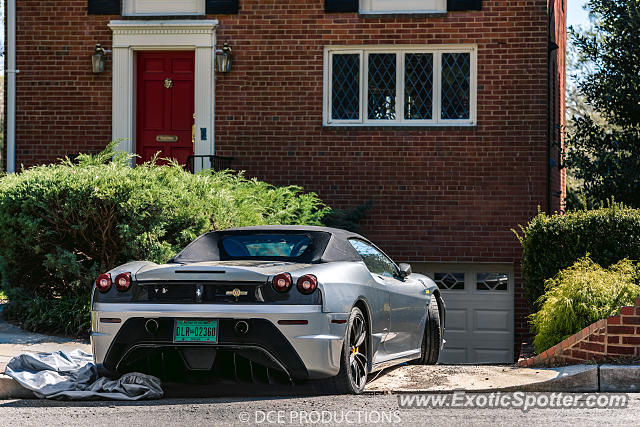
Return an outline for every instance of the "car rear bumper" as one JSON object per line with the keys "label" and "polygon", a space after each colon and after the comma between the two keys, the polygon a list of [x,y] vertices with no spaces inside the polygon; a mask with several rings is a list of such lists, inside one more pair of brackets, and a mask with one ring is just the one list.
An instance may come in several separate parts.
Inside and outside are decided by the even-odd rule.
{"label": "car rear bumper", "polygon": [[[293,378],[304,379],[324,378],[337,375],[340,365],[340,357],[347,323],[334,323],[347,320],[349,313],[323,313],[321,305],[288,305],[182,304],[133,304],[95,303],[92,312],[92,329],[91,342],[95,361],[114,371],[122,370],[120,363],[133,349],[144,347],[169,347],[176,348],[182,345],[173,343],[173,319],[219,319],[219,338],[216,344],[196,344],[207,347],[230,349],[237,352],[259,352],[283,368]],[[250,327],[246,335],[238,335],[233,326],[240,320],[248,321]],[[148,319],[156,319],[160,327],[156,334],[151,334],[143,327]],[[283,321],[300,321],[307,320],[308,324],[279,324]]]}

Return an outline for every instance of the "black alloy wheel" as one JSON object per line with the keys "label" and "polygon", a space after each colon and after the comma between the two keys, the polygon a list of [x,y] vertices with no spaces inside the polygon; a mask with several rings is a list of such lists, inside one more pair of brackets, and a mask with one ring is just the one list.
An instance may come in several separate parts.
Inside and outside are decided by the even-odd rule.
{"label": "black alloy wheel", "polygon": [[367,366],[368,362],[367,357],[367,329],[365,320],[361,311],[356,307],[352,313],[351,321],[349,325],[348,341],[349,357],[349,376],[354,385],[356,390],[364,390],[367,379]]}
{"label": "black alloy wheel", "polygon": [[361,394],[364,390],[368,378],[369,346],[370,345],[368,324],[363,313],[358,307],[354,307],[351,311],[347,324],[340,362],[340,369],[337,375],[327,379],[315,381],[315,386],[317,391],[323,394]]}

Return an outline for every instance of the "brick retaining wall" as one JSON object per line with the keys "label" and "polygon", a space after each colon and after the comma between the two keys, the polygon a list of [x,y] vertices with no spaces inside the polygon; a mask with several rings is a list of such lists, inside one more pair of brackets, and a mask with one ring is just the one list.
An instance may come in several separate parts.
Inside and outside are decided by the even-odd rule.
{"label": "brick retaining wall", "polygon": [[640,298],[637,298],[634,306],[625,306],[620,309],[620,315],[607,317],[592,324],[537,356],[519,361],[518,365],[522,367],[567,365],[589,362],[598,363],[616,361],[623,359],[631,359],[640,357]]}

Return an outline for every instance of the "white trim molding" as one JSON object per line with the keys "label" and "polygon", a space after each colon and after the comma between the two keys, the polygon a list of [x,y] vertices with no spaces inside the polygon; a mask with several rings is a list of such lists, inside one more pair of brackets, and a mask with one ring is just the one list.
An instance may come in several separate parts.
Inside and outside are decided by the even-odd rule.
{"label": "white trim molding", "polygon": [[155,21],[115,20],[108,24],[113,33],[112,125],[112,139],[123,139],[119,146],[120,150],[135,154],[136,143],[135,138],[135,52],[143,50],[195,50],[195,84],[194,109],[196,117],[195,122],[196,129],[206,128],[207,141],[200,140],[200,131],[196,132],[195,155],[215,154],[215,137],[214,132],[215,78],[214,67],[217,20],[181,20]]}
{"label": "white trim molding", "polygon": [[[477,46],[469,44],[457,45],[404,45],[324,46],[323,126],[445,126],[475,126],[477,122]],[[469,54],[468,61],[469,72],[468,79],[468,117],[452,119],[442,117],[442,59],[444,54]],[[393,105],[389,117],[372,119],[368,113],[369,83],[368,63],[370,55],[387,54],[395,55],[395,95],[390,94],[389,104]],[[332,107],[333,99],[333,61],[335,55],[358,55],[359,65],[357,72],[359,87],[359,105],[357,113],[355,107],[349,119],[334,119]],[[428,119],[411,118],[411,100],[408,101],[407,113],[405,116],[405,89],[407,76],[405,69],[409,55],[431,56],[431,113]]]}
{"label": "white trim molding", "polygon": [[205,15],[205,0],[123,0],[123,16],[166,16],[170,15],[174,16],[181,15]]}
{"label": "white trim molding", "polygon": [[386,14],[439,13],[446,13],[447,9],[447,0],[360,0],[360,14]]}
{"label": "white trim molding", "polygon": [[7,37],[6,44],[6,65],[7,83],[6,116],[7,120],[6,127],[6,153],[7,157],[6,162],[6,173],[14,173],[16,169],[16,90],[16,77],[19,72],[16,68],[16,0],[8,0],[6,3],[6,33]]}

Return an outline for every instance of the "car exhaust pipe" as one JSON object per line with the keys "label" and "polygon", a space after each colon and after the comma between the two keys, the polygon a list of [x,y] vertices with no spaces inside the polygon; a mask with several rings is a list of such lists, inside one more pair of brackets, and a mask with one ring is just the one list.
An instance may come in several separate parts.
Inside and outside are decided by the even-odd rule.
{"label": "car exhaust pipe", "polygon": [[247,322],[245,321],[238,321],[235,325],[234,330],[237,336],[243,336],[247,334],[249,330],[249,326]]}
{"label": "car exhaust pipe", "polygon": [[145,324],[145,328],[148,333],[153,335],[157,333],[159,329],[159,325],[156,319],[148,319]]}

